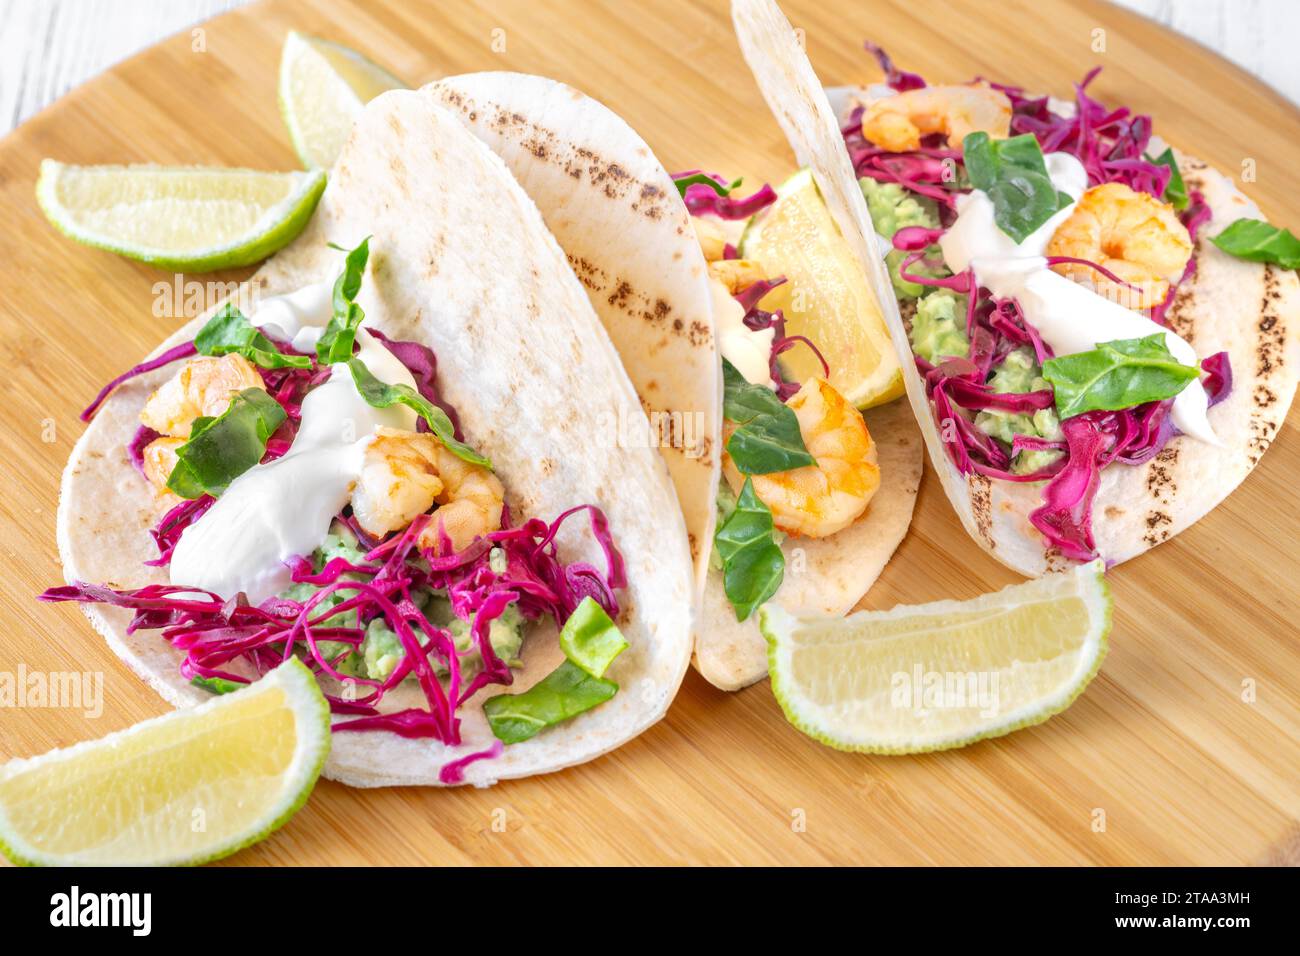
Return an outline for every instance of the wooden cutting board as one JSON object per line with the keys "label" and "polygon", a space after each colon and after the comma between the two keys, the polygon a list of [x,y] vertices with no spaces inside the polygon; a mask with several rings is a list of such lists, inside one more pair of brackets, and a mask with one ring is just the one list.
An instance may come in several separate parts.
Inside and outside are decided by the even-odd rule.
{"label": "wooden cutting board", "polygon": [[[1300,861],[1300,653],[1295,626],[1300,565],[1300,436],[1294,415],[1256,471],[1229,500],[1193,529],[1112,574],[1116,611],[1110,654],[1100,675],[1074,707],[1045,725],[959,751],[910,758],[849,755],[823,748],[786,724],[765,683],[727,695],[690,673],[668,717],[640,738],[592,764],[483,791],[355,791],[325,781],[286,829],[231,862],[308,864],[415,863],[869,863],[1238,864]],[[413,84],[464,70],[516,70],[550,75],[592,93],[632,122],[670,168],[700,167],[780,182],[791,170],[792,157],[740,57],[724,0],[399,2],[286,2],[247,7],[172,38],[78,89],[0,142],[4,291],[0,298],[0,459],[3,463],[0,671],[92,671],[104,675],[103,714],[35,708],[0,710],[0,760],[102,735],[164,711],[165,705],[113,656],[74,607],[37,604],[33,595],[61,579],[53,527],[60,471],[81,428],[76,414],[103,382],[142,356],[180,321],[155,317],[156,285],[173,277],[61,239],[42,219],[32,196],[38,161],[204,163],[285,169],[295,167],[274,94],[280,46],[288,28],[305,30],[360,48]],[[1245,189],[1275,222],[1300,226],[1293,171],[1300,116],[1286,101],[1205,50],[1122,10],[1098,3],[786,2],[824,82],[839,85],[879,76],[859,41],[874,37],[905,67],[944,81],[980,74],[1068,97],[1073,82],[1095,63],[1106,67],[1091,92],[1155,116],[1157,131],[1233,175],[1254,168]],[[926,474],[911,533],[863,606],[971,597],[1017,580],[965,537],[933,475]]]}

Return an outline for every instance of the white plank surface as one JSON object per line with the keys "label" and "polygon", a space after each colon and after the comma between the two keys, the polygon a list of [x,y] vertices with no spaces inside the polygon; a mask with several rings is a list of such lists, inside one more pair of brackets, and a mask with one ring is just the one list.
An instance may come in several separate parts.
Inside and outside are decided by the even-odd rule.
{"label": "white plank surface", "polygon": [[[164,37],[250,0],[0,0],[0,136],[75,86]],[[1300,57],[1294,53],[1300,42],[1300,3],[1295,0],[1117,0],[1120,4],[1172,28],[1213,49],[1276,88],[1293,102],[1300,103]],[[651,6],[654,0],[625,0]],[[834,2],[860,2],[864,0],[828,0]]]}
{"label": "white plank surface", "polygon": [[0,135],[8,131],[87,79],[163,38],[227,10],[243,5],[250,0],[0,0]]}

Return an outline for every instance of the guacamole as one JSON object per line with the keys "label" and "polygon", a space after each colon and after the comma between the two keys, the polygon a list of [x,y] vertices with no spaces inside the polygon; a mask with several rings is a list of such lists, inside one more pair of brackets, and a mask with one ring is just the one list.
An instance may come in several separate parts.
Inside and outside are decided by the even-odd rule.
{"label": "guacamole", "polygon": [[[383,618],[376,618],[366,625],[364,638],[356,653],[342,657],[350,648],[349,644],[336,641],[318,641],[319,652],[342,674],[378,680],[386,679],[406,655],[400,639]],[[444,593],[415,588],[411,593],[412,600],[432,624],[449,629],[458,650],[465,653],[461,661],[463,669],[472,671],[481,663],[477,651],[471,652],[470,622],[456,618]],[[513,603],[490,625],[489,640],[496,654],[512,667],[523,666],[518,656],[523,640],[523,619]],[[366,564],[365,555],[350,529],[336,522],[320,547],[312,555],[313,568],[318,574],[331,559],[341,557],[353,564]],[[307,602],[321,587],[300,582],[285,590],[278,596],[301,603]],[[347,611],[320,622],[323,627],[361,627],[356,611]],[[350,599],[354,592],[339,590],[324,598],[318,608],[327,609]],[[505,569],[505,553],[497,547],[489,554],[489,567],[501,574]],[[356,580],[357,575],[343,574],[338,580]]]}
{"label": "guacamole", "polygon": [[936,289],[919,300],[911,323],[910,340],[914,352],[932,365],[938,365],[944,358],[969,356],[969,344],[965,331],[965,303],[963,298],[946,289]]}
{"label": "guacamole", "polygon": [[[882,183],[868,177],[864,177],[859,180],[860,187],[867,201],[873,224],[877,232],[886,239],[891,239],[900,228],[918,226],[933,229],[940,225],[937,207],[933,201],[912,195],[897,183]],[[899,275],[899,266],[908,254],[900,250],[892,250],[885,258],[896,294],[902,299],[914,299],[926,292],[927,287],[903,280]],[[930,269],[918,260],[908,271],[913,274],[936,277],[946,276],[950,272],[945,269]],[[942,259],[940,248],[936,245],[927,250],[927,257]]]}
{"label": "guacamole", "polygon": [[[1029,415],[996,410],[979,411],[975,419],[975,425],[987,434],[1010,446],[1016,434],[1058,442],[1063,436],[1055,408],[1049,407]],[[1010,352],[1001,364],[994,368],[988,383],[994,391],[1019,394],[1050,388],[1050,384],[1041,376],[1041,369],[1031,348],[1021,347]],[[1022,451],[1014,459],[1011,470],[1017,474],[1028,474],[1042,469],[1057,460],[1063,453],[1058,451]]]}

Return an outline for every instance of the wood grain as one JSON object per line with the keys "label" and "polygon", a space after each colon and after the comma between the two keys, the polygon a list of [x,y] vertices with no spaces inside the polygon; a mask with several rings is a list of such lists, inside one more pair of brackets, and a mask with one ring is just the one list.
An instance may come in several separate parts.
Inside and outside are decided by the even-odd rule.
{"label": "wood grain", "polygon": [[[486,790],[358,792],[325,782],[284,832],[232,859],[237,863],[888,863],[1239,864],[1293,860],[1300,832],[1300,648],[1294,627],[1300,529],[1300,439],[1293,416],[1251,478],[1204,522],[1112,575],[1117,607],[1109,657],[1099,678],[1072,709],[1041,727],[955,752],[912,758],[875,758],[828,751],[787,726],[765,683],[728,696],[691,674],[666,720],[618,752],[584,767]],[[4,472],[1,670],[90,671],[104,674],[106,701],[99,720],[72,710],[0,710],[0,757],[32,754],[116,729],[163,711],[165,706],[110,654],[74,607],[38,605],[32,595],[61,579],[53,536],[59,473],[80,428],[76,413],[102,382],[143,354],[180,320],[154,318],[154,270],[62,241],[42,220],[31,195],[38,160],[203,162],[289,169],[294,163],[273,94],[279,45],[290,26],[325,35],[365,50],[414,84],[453,71],[508,69],[548,74],[592,92],[638,127],[670,168],[702,167],[777,181],[789,172],[790,154],[740,58],[723,0],[661,0],[652,4],[553,2],[303,2],[258,4],[207,23],[207,53],[194,53],[183,33],[82,87],[0,143],[0,190],[7,283],[0,310],[0,359],[6,372],[0,443]],[[973,6],[910,2],[836,5],[790,0],[786,5],[826,83],[846,83],[876,76],[857,41],[874,36],[906,67],[946,80],[979,73],[1062,94],[1095,62],[1106,66],[1092,92],[1156,116],[1157,131],[1231,173],[1255,159],[1259,180],[1245,186],[1276,222],[1300,223],[1291,165],[1300,114],[1243,72],[1134,15],[1100,4],[1003,2],[995,23]],[[911,533],[864,607],[975,595],[1015,580],[963,535],[936,481],[926,476]],[[929,23],[966,42],[946,45],[917,27]],[[1091,30],[1107,29],[1107,53],[1091,52]]]}

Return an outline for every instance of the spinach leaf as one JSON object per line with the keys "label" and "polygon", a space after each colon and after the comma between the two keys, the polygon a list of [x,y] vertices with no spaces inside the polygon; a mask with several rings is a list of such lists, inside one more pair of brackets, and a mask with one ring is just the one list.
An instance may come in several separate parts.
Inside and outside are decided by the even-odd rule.
{"label": "spinach leaf", "polygon": [[567,659],[580,667],[590,675],[597,678],[603,677],[610,664],[629,645],[618,628],[602,607],[590,596],[586,596],[565,622],[559,636],[559,644]]}
{"label": "spinach leaf", "polygon": [[727,442],[727,450],[738,470],[745,474],[766,474],[814,464],[816,459],[806,450],[794,411],[784,404],[770,388],[749,383],[731,363],[723,359],[724,383],[724,416],[738,426]]}
{"label": "spinach leaf", "polygon": [[212,316],[195,337],[194,344],[199,354],[207,356],[220,356],[236,352],[263,369],[289,368],[311,368],[311,360],[306,356],[283,355],[272,341],[253,325],[237,306],[228,302]]}
{"label": "spinach leaf", "polygon": [[384,408],[399,404],[409,407],[424,419],[433,433],[455,455],[465,461],[491,469],[491,462],[468,445],[456,439],[454,426],[445,412],[422,396],[414,389],[404,384],[387,384],[376,378],[359,358],[347,358],[346,362],[358,392],[371,407]]}
{"label": "spinach leaf", "polygon": [[218,497],[234,479],[260,462],[265,453],[268,439],[286,418],[285,410],[262,388],[250,388],[236,394],[225,412],[216,417],[199,417],[193,424],[189,440],[177,449],[177,463],[168,479],[167,487],[182,498],[195,499],[206,493]]}
{"label": "spinach leaf", "polygon": [[1172,148],[1166,148],[1164,152],[1158,157],[1145,156],[1147,160],[1157,165],[1167,166],[1171,171],[1171,176],[1165,188],[1163,196],[1164,201],[1168,202],[1177,210],[1185,210],[1188,204],[1188,197],[1185,184],[1175,158]]}
{"label": "spinach leaf", "polygon": [[1160,332],[1146,337],[1101,343],[1095,350],[1049,359],[1043,366],[1043,377],[1053,384],[1057,413],[1062,420],[1093,410],[1118,410],[1175,396],[1200,375],[1197,367],[1180,364],[1165,345],[1165,333]]}
{"label": "spinach leaf", "polygon": [[352,355],[356,330],[364,319],[364,312],[354,300],[360,289],[369,254],[367,237],[354,249],[349,251],[345,259],[344,270],[336,281],[333,291],[332,316],[317,344],[317,355],[319,363],[327,365],[348,361]]}
{"label": "spinach leaf", "polygon": [[737,501],[736,508],[715,534],[715,545],[723,562],[724,590],[740,622],[746,620],[758,606],[773,596],[782,584],[785,563],[783,553],[773,538],[774,524],[771,512],[754,492],[751,479],[747,478]]}
{"label": "spinach leaf", "polygon": [[694,173],[674,179],[674,183],[678,189],[679,195],[684,198],[688,188],[693,185],[703,185],[708,187],[720,196],[727,196],[742,184],[743,178],[738,178],[724,186],[705,173]]}
{"label": "spinach leaf", "polygon": [[1288,270],[1300,269],[1300,241],[1289,230],[1277,228],[1261,220],[1249,219],[1240,219],[1233,222],[1211,240],[1220,249],[1238,258],[1258,262],[1277,264]]}
{"label": "spinach leaf", "polygon": [[195,676],[190,683],[195,686],[218,695],[235,692],[250,685],[241,683],[218,677],[207,678],[199,676]]}
{"label": "spinach leaf", "polygon": [[484,711],[493,734],[507,744],[519,743],[534,736],[541,730],[574,717],[612,698],[620,688],[616,682],[593,676],[572,661],[565,660],[543,679],[523,693],[498,695],[484,702]]}
{"label": "spinach leaf", "polygon": [[486,700],[484,710],[494,736],[508,744],[517,743],[530,738],[540,731],[586,711],[613,697],[619,688],[618,683],[602,678],[610,663],[629,646],[618,628],[596,601],[588,595],[566,620],[558,641],[567,658],[548,675],[528,690],[519,694],[502,694]]}
{"label": "spinach leaf", "polygon": [[973,186],[985,192],[993,203],[996,223],[1003,232],[1020,243],[1072,200],[1058,191],[1052,183],[1040,148],[1034,136],[1029,134],[994,141],[984,131],[967,134],[963,142],[963,163]]}

